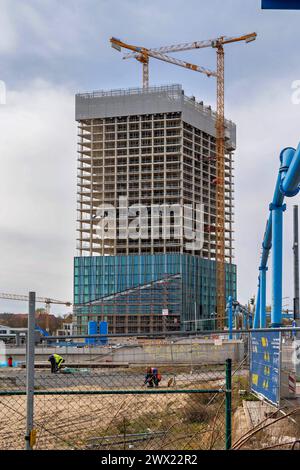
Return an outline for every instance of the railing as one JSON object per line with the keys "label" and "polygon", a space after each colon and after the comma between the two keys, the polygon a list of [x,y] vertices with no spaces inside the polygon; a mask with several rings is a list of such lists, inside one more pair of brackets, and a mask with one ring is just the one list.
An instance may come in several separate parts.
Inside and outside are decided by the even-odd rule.
{"label": "railing", "polygon": [[156,86],[144,88],[139,88],[115,89],[106,91],[102,90],[77,94],[76,96],[79,97],[90,99],[99,97],[120,96],[147,94],[155,93],[166,92],[170,93],[175,96],[181,96],[182,92],[182,88],[180,84],[173,84],[175,85],[160,86]]}

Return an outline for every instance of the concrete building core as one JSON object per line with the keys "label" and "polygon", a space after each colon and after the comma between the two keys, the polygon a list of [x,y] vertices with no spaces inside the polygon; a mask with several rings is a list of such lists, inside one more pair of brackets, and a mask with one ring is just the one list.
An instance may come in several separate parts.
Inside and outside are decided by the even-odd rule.
{"label": "concrete building core", "polygon": [[[76,119],[78,123],[78,255],[74,262],[74,303],[78,333],[87,333],[87,321],[107,319],[111,333],[136,333],[183,329],[188,330],[213,328],[216,305],[215,257],[216,253],[216,146],[215,129],[216,115],[211,108],[184,95],[181,85],[94,92],[76,95]],[[233,152],[236,146],[236,128],[233,122],[226,120],[225,185],[225,231],[226,295],[236,296],[236,268],[233,261]]]}

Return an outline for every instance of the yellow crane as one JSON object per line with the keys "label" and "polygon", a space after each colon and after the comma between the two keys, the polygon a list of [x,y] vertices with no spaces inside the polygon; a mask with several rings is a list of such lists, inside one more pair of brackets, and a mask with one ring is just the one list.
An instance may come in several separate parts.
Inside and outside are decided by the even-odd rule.
{"label": "yellow crane", "polygon": [[135,57],[134,58],[143,64],[143,88],[147,88],[149,85],[149,57],[152,57],[162,61],[166,62],[206,74],[208,76],[216,76],[216,72],[210,70],[206,68],[184,61],[174,58],[155,50],[137,46],[131,45],[124,42],[119,39],[112,37],[110,40],[112,47],[119,51],[124,48],[134,51],[136,53],[123,58]]}
{"label": "yellow crane", "polygon": [[[223,36],[213,39],[192,42],[150,49],[132,45],[125,43],[119,39],[112,37],[110,40],[112,47],[120,51],[122,47],[133,52],[124,55],[123,59],[134,58],[143,64],[143,88],[149,87],[149,57],[151,57],[196,71],[206,74],[208,77],[212,76],[216,77],[217,87],[217,107],[216,130],[216,198],[217,203],[216,220],[216,279],[217,329],[223,329],[225,322],[224,313],[226,308],[225,287],[225,193],[224,189],[225,171],[224,167],[225,157],[225,128],[224,105],[224,45],[244,41],[248,43],[255,40],[258,35],[254,32],[236,37],[229,37]],[[217,72],[165,55],[168,53],[211,47],[217,50]]]}
{"label": "yellow crane", "polygon": [[[46,330],[49,331],[49,325],[50,305],[53,304],[58,304],[68,306],[72,306],[72,303],[67,301],[62,301],[49,298],[40,297],[36,297],[36,302],[45,304],[46,316]],[[29,301],[29,296],[27,295],[23,295],[4,293],[0,293],[0,299],[4,299],[16,301]]]}

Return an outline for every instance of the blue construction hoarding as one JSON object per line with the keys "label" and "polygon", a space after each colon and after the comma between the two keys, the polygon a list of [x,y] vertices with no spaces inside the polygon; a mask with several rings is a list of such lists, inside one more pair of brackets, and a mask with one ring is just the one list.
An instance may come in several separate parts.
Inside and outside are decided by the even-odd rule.
{"label": "blue construction hoarding", "polygon": [[[108,322],[106,321],[101,321],[99,324],[99,331],[100,335],[107,335],[108,333]],[[101,337],[100,338],[100,344],[105,345],[108,343],[108,338],[107,336],[103,336]]]}
{"label": "blue construction hoarding", "polygon": [[279,406],[280,398],[280,373],[281,355],[280,345],[281,341],[280,336],[280,332],[253,332],[251,335],[251,346],[250,369],[251,390],[259,396],[264,398],[274,404]]}
{"label": "blue construction hoarding", "polygon": [[300,0],[262,0],[262,9],[276,9],[289,10],[293,10],[300,9]]}

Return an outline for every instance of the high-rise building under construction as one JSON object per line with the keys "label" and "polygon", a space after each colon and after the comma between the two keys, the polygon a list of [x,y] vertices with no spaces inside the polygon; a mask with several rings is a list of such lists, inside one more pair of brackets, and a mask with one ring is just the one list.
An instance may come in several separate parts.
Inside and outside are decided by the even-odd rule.
{"label": "high-rise building under construction", "polygon": [[[108,320],[110,333],[142,333],[169,330],[189,330],[214,328],[216,306],[216,186],[216,115],[209,106],[186,96],[180,85],[94,92],[76,95],[76,119],[78,123],[78,255],[74,261],[74,306],[78,333],[86,333],[88,320]],[[225,259],[226,295],[236,296],[236,267],[233,263],[233,157],[236,129],[233,122],[225,120]]]}

